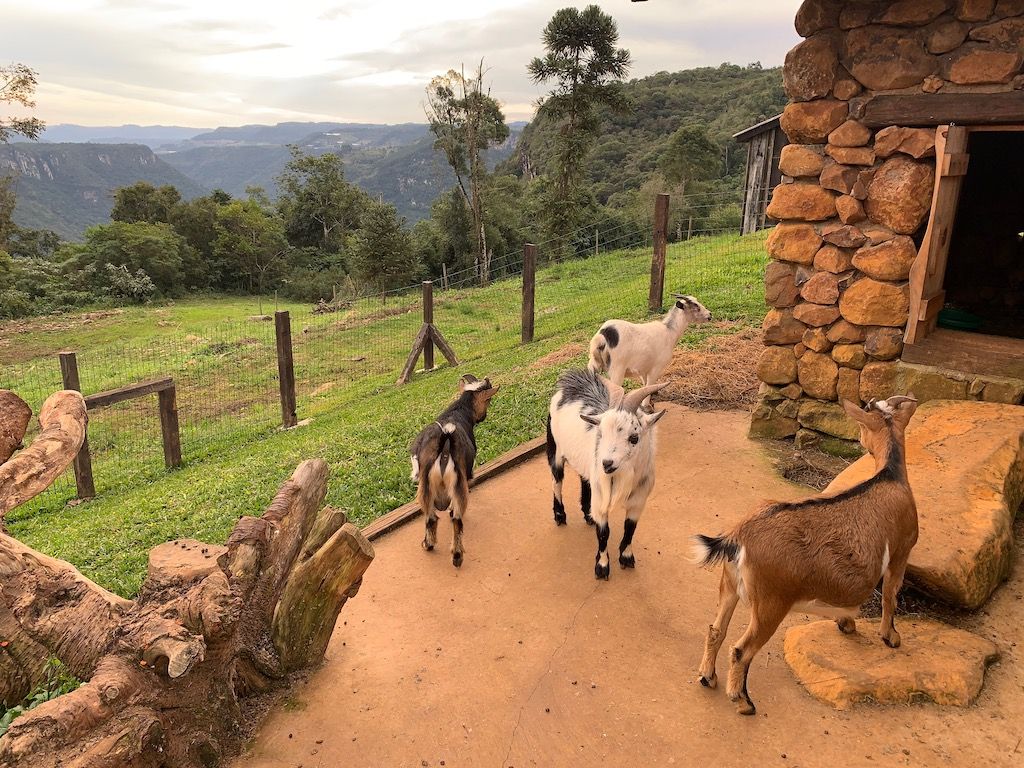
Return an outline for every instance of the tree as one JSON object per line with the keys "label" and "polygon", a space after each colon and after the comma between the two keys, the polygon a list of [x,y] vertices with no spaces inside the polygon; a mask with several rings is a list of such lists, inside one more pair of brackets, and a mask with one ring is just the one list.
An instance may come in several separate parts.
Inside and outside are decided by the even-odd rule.
{"label": "tree", "polygon": [[435,147],[443,152],[456,177],[457,186],[472,216],[474,236],[474,261],[481,284],[489,280],[491,255],[487,245],[483,187],[488,173],[481,153],[487,148],[508,138],[509,131],[499,104],[483,86],[484,67],[482,59],[475,72],[468,80],[464,73],[451,70],[446,74],[433,78],[427,89],[426,115],[435,138]]}
{"label": "tree", "polygon": [[575,8],[565,8],[557,11],[544,29],[543,37],[546,53],[543,58],[534,58],[527,67],[534,83],[555,82],[555,87],[540,104],[539,114],[559,123],[556,161],[557,177],[549,210],[551,231],[563,244],[566,234],[577,228],[579,211],[574,199],[588,152],[598,134],[600,107],[622,114],[628,110],[628,101],[622,88],[622,79],[629,72],[630,54],[628,50],[616,47],[619,38],[616,22],[596,5],[589,5],[582,12]]}
{"label": "tree", "polygon": [[66,269],[82,270],[91,266],[96,276],[95,288],[99,290],[108,287],[106,265],[126,268],[129,273],[137,276],[140,271],[151,278],[157,290],[166,294],[180,293],[183,286],[183,268],[190,255],[190,248],[183,238],[166,223],[130,222],[114,222],[87,228],[84,243],[65,246],[59,253],[67,257]]}
{"label": "tree", "polygon": [[200,288],[222,288],[216,281],[218,277],[215,267],[214,248],[217,235],[218,213],[221,207],[229,202],[231,198],[226,193],[215,191],[209,195],[181,202],[174,206],[170,214],[170,223],[176,232],[184,238],[191,248],[192,257],[183,267],[186,283],[189,287]]}
{"label": "tree", "polygon": [[234,201],[219,208],[217,215],[217,234],[214,244],[214,259],[222,286],[233,289],[242,289],[262,295],[268,281],[280,277],[285,267],[284,257],[290,250],[280,218],[264,211],[256,200],[250,199],[243,201]]}
{"label": "tree", "polygon": [[712,141],[703,127],[698,125],[687,125],[678,129],[670,138],[660,161],[660,168],[666,180],[673,185],[679,185],[684,195],[687,182],[713,178],[719,174],[721,164],[719,147]]}
{"label": "tree", "polygon": [[181,195],[173,185],[165,185],[158,188],[147,182],[141,181],[132,185],[117,189],[111,214],[112,221],[128,222],[170,223],[173,208],[181,202]]}
{"label": "tree", "polygon": [[[37,84],[36,72],[25,65],[14,63],[6,66],[0,66],[0,102],[19,105],[27,110],[36,107],[33,98]],[[0,143],[6,143],[15,134],[35,141],[45,128],[45,123],[38,118],[9,116],[5,118],[0,118]]]}
{"label": "tree", "polygon": [[359,279],[374,285],[377,290],[400,288],[408,285],[420,275],[421,265],[416,257],[408,231],[404,227],[404,220],[399,217],[394,206],[383,203],[371,203],[363,215],[360,227],[352,237],[350,247],[350,260],[353,271]]}
{"label": "tree", "polygon": [[337,253],[343,250],[346,237],[357,225],[369,197],[345,180],[342,159],[336,154],[306,155],[294,144],[290,147],[291,159],[276,180],[279,192],[277,206],[284,223],[286,234],[290,243],[297,247],[314,246],[328,253]]}

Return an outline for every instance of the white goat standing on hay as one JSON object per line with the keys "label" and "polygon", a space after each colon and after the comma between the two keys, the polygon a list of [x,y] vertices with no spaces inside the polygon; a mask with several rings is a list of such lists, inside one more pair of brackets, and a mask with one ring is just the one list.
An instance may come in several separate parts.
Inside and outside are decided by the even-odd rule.
{"label": "white goat standing on hay", "polygon": [[673,294],[676,300],[672,308],[662,319],[639,324],[617,319],[606,321],[590,341],[590,370],[597,372],[607,371],[611,383],[621,386],[626,376],[638,379],[646,386],[656,383],[671,361],[674,348],[690,324],[706,323],[712,320],[711,312],[692,296]]}

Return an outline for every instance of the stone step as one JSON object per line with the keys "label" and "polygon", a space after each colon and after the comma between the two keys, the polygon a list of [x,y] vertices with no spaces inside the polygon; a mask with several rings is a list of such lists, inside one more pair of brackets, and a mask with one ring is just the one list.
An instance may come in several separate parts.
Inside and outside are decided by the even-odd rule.
{"label": "stone step", "polygon": [[850,635],[841,634],[834,621],[819,621],[790,628],[785,635],[784,650],[786,661],[802,684],[816,698],[839,709],[845,709],[857,703],[869,701],[882,704],[909,704],[928,701],[943,705],[969,706],[980,693],[987,666],[998,658],[997,648],[992,642],[972,633],[924,618],[903,618],[896,616],[896,626],[902,637],[902,646],[897,649],[888,648],[879,637],[879,621],[858,620],[858,631]]}
{"label": "stone step", "polygon": [[[908,563],[908,578],[922,591],[953,606],[975,610],[982,605],[1009,573],[1013,547],[1012,521],[1024,497],[1024,406],[979,402],[935,400],[920,405],[907,430],[907,466],[919,516],[919,538]],[[828,486],[826,493],[839,492],[873,475],[874,460],[868,455],[851,465]]]}

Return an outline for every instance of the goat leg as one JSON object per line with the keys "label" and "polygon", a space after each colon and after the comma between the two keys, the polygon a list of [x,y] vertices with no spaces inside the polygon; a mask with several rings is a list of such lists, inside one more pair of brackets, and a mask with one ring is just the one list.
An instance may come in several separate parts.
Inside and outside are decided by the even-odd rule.
{"label": "goat leg", "polygon": [[896,605],[896,597],[902,585],[907,562],[907,558],[903,558],[901,563],[890,563],[884,575],[882,601],[881,636],[884,643],[891,648],[899,648],[901,644],[901,638],[894,625],[894,617]]}
{"label": "goat leg", "polygon": [[591,509],[592,491],[590,482],[581,477],[581,496],[580,501],[585,523],[592,526],[596,523],[591,515]]}
{"label": "goat leg", "polygon": [[468,506],[468,497],[469,491],[467,479],[460,471],[452,500],[452,509],[451,516],[453,528],[452,549],[452,562],[455,567],[461,567],[464,555],[463,542],[463,531],[464,525],[463,518]]}
{"label": "goat leg", "polygon": [[727,634],[728,628],[739,600],[739,595],[728,565],[723,567],[720,585],[718,612],[713,624],[709,626],[705,644],[704,654],[699,670],[699,681],[705,687],[714,689],[717,685],[716,664],[718,654]]}
{"label": "goat leg", "polygon": [[727,690],[730,700],[738,703],[737,712],[743,715],[754,715],[757,710],[748,692],[747,681],[750,664],[757,653],[772,636],[791,606],[768,602],[758,602],[751,598],[751,620],[744,634],[733,650]]}

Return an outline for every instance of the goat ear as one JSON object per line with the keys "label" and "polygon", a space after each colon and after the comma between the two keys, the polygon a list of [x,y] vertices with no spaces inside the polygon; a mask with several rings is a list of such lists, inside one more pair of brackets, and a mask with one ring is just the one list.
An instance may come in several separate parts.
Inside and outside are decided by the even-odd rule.
{"label": "goat ear", "polygon": [[583,421],[594,426],[598,426],[600,423],[600,418],[596,416],[580,412],[580,417]]}
{"label": "goat ear", "polygon": [[475,398],[485,403],[488,403],[498,391],[501,387],[493,387],[489,388],[478,390],[473,393]]}
{"label": "goat ear", "polygon": [[869,429],[873,430],[880,429],[882,422],[882,417],[876,412],[869,412],[859,407],[852,402],[847,400],[843,400],[843,407],[848,416],[861,425]]}
{"label": "goat ear", "polygon": [[903,430],[905,430],[917,408],[918,404],[916,399],[912,392],[908,392],[905,399],[901,399],[894,410],[893,417],[893,421]]}
{"label": "goat ear", "polygon": [[665,415],[666,410],[659,410],[648,413],[644,413],[641,417],[641,422],[645,429],[652,426],[661,418]]}

